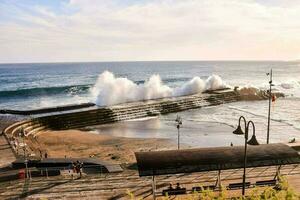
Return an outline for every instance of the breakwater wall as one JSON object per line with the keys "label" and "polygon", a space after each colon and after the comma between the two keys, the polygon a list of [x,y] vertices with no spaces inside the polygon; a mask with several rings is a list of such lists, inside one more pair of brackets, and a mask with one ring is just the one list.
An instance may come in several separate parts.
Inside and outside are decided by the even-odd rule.
{"label": "breakwater wall", "polygon": [[[35,158],[39,151],[35,146],[39,146],[37,136],[47,130],[62,130],[83,128],[84,127],[109,123],[126,120],[177,112],[204,107],[245,100],[259,100],[268,99],[268,95],[266,91],[260,90],[244,89],[240,90],[222,89],[224,90],[210,91],[193,95],[178,97],[160,99],[127,103],[112,106],[102,107],[98,107],[94,105],[87,105],[76,107],[59,108],[63,112],[53,112],[56,110],[51,108],[51,112],[42,114],[48,108],[42,110],[38,115],[30,115],[30,118],[14,123],[6,128],[5,128],[3,132],[6,136],[16,154],[21,153],[25,150],[19,145],[22,140],[27,144],[29,148],[26,147],[27,155],[33,155]],[[276,97],[283,97],[283,93],[276,93]],[[25,137],[20,138],[20,133],[24,133]]]}
{"label": "breakwater wall", "polygon": [[60,130],[73,129],[102,124],[144,117],[170,113],[173,112],[177,112],[185,110],[192,109],[238,101],[242,99],[240,94],[236,91],[228,89],[224,90],[212,91],[204,93],[174,98],[168,98],[155,100],[135,102],[129,103],[106,107],[92,107],[86,110],[75,110],[67,112],[58,113],[51,113],[48,115],[36,117],[18,122],[8,127],[4,130],[6,134],[12,137],[18,135],[21,130],[24,130],[25,136],[36,137],[41,131],[48,130]]}
{"label": "breakwater wall", "polygon": [[78,109],[87,108],[94,106],[96,105],[93,103],[83,103],[81,104],[77,104],[62,106],[53,107],[45,108],[30,110],[9,110],[11,109],[0,110],[0,114],[7,114],[24,115],[32,115],[48,113],[56,112],[60,112],[65,111]]}

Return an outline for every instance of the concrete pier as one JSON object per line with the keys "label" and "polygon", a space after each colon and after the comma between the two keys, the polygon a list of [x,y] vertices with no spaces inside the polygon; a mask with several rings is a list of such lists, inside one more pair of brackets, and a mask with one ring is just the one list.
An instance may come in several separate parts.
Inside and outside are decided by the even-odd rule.
{"label": "concrete pier", "polygon": [[[15,123],[5,128],[3,132],[10,141],[15,141],[22,129],[25,135],[25,142],[33,143],[37,141],[35,139],[42,131],[49,130],[62,130],[83,128],[84,127],[120,121],[164,114],[209,106],[219,105],[221,104],[245,100],[249,98],[249,94],[239,92],[238,90],[226,89],[221,90],[209,91],[192,95],[160,99],[127,103],[117,105],[100,107],[88,105],[87,107],[81,108],[83,107],[78,108],[74,106],[71,107],[76,109],[66,110],[59,108],[63,112],[54,112],[35,115],[30,115],[30,118]],[[258,91],[259,95],[255,94],[250,94],[251,98],[266,99],[267,97],[265,91]],[[31,153],[29,147],[28,149],[27,155],[34,155],[35,149]],[[15,152],[20,152],[19,149],[15,149]],[[19,137],[18,143],[22,142]]]}
{"label": "concrete pier", "polygon": [[82,110],[75,110],[67,112],[53,113],[46,115],[34,117],[16,123],[6,128],[4,131],[8,136],[15,136],[22,128],[25,132],[25,135],[35,137],[40,131],[48,129],[49,130],[61,130],[81,128],[83,127],[108,123],[125,120],[138,118],[181,111],[226,103],[233,102],[241,100],[239,93],[231,90],[221,90],[219,91],[214,91],[198,94],[174,98],[169,98],[128,103],[113,106],[101,107],[93,107]]}

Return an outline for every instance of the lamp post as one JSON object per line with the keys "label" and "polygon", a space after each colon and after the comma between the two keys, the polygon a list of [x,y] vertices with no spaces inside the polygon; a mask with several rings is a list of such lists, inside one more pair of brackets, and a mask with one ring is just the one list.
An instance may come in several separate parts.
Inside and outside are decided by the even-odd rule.
{"label": "lamp post", "polygon": [[178,151],[180,148],[180,128],[182,124],[182,120],[180,116],[177,115],[175,122],[177,123],[176,128],[177,126],[178,134]]}
{"label": "lamp post", "polygon": [[24,140],[25,136],[25,133],[23,128],[22,128],[19,133],[19,136],[22,137],[23,145],[24,161],[26,174],[26,178],[27,178],[29,177],[28,172],[28,162],[26,154],[26,153],[25,138]]}
{"label": "lamp post", "polygon": [[269,140],[270,124],[270,115],[271,107],[272,91],[272,86],[274,86],[274,84],[272,84],[272,70],[271,68],[270,73],[267,73],[268,76],[270,76],[269,85],[269,100],[268,115],[268,120],[267,135],[267,144],[269,144]]}
{"label": "lamp post", "polygon": [[[259,145],[259,144],[256,138],[255,133],[255,126],[253,122],[252,121],[248,121],[248,124],[244,116],[241,116],[239,119],[239,123],[237,129],[233,131],[233,134],[242,135],[244,135],[245,141],[244,157],[243,176],[243,182],[242,193],[243,197],[245,195],[246,177],[247,158],[247,145]],[[249,127],[251,123],[252,126],[253,134],[250,140],[248,142]],[[245,127],[245,133],[242,131],[240,123],[242,119],[243,119]]]}

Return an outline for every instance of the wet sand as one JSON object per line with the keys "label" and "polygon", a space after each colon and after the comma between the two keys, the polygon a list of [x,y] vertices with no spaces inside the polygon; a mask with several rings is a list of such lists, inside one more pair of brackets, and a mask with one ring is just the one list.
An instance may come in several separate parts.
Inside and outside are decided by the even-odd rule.
{"label": "wet sand", "polygon": [[[183,123],[180,129],[180,146],[186,148],[212,147],[221,146],[229,146],[231,142],[235,145],[242,145],[244,141],[242,137],[238,137],[231,132],[235,129],[229,125],[216,122],[210,122],[200,118],[192,117],[193,113],[198,114],[199,110],[189,111],[181,112],[183,119]],[[158,117],[152,117],[106,124],[89,127],[81,130],[92,130],[96,133],[104,135],[108,135],[117,137],[136,138],[143,138],[147,139],[152,138],[162,138],[169,139],[177,144],[178,134],[175,121],[176,117],[176,113],[172,113],[167,115],[162,115]]]}
{"label": "wet sand", "polygon": [[[134,152],[143,151],[165,150],[172,149],[177,149],[177,130],[174,121],[169,120],[174,117],[172,115],[163,119],[159,117],[126,121],[84,128],[80,130],[50,131],[42,132],[37,138],[37,142],[34,143],[36,149],[40,149],[44,152],[47,151],[49,157],[93,157],[116,163],[131,163],[135,162]],[[193,121],[185,121],[180,131],[180,148],[189,148],[215,146],[229,146],[231,142],[238,145],[243,139],[235,136],[229,131],[233,128],[220,124],[218,126],[206,122],[202,123],[196,123]]]}
{"label": "wet sand", "polygon": [[49,157],[89,157],[93,157],[112,162],[113,163],[131,163],[135,162],[134,152],[139,151],[147,151],[162,150],[171,149],[177,146],[168,139],[152,138],[143,139],[141,138],[132,138],[118,137],[106,135],[97,134],[90,132],[75,130],[67,130],[65,131],[46,131],[40,134],[37,139],[39,144],[38,148],[44,151],[47,151]]}

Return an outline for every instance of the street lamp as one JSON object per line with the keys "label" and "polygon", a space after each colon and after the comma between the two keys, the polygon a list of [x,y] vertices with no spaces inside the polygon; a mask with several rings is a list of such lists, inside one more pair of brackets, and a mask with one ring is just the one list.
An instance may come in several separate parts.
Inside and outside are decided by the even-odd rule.
{"label": "street lamp", "polygon": [[[256,138],[255,133],[255,126],[253,122],[249,120],[247,124],[245,117],[241,116],[239,119],[239,123],[237,129],[233,131],[233,134],[240,135],[244,135],[245,139],[245,143],[244,158],[244,162],[243,181],[242,194],[244,197],[245,193],[246,175],[247,159],[247,145],[259,145],[259,144]],[[248,136],[250,123],[252,126],[253,134],[250,140],[248,142]],[[240,124],[241,120],[242,119],[243,119],[245,127],[245,133],[243,132]]]}
{"label": "street lamp", "polygon": [[26,173],[26,178],[27,178],[29,177],[28,172],[28,162],[26,154],[26,153],[25,138],[24,140],[25,136],[25,133],[23,128],[22,127],[19,133],[19,137],[22,137],[23,141],[23,147],[24,157],[24,161]]}
{"label": "street lamp", "polygon": [[272,86],[274,86],[274,84],[272,84],[272,69],[269,71],[271,72],[266,74],[269,76],[270,76],[269,85],[269,92],[268,90],[269,96],[269,101],[268,116],[268,120],[267,135],[267,144],[269,144],[269,140],[270,124],[270,115],[271,107],[272,91]]}
{"label": "street lamp", "polygon": [[180,148],[180,128],[182,124],[182,120],[180,116],[177,115],[175,122],[177,123],[176,128],[177,126],[178,134],[178,151]]}

